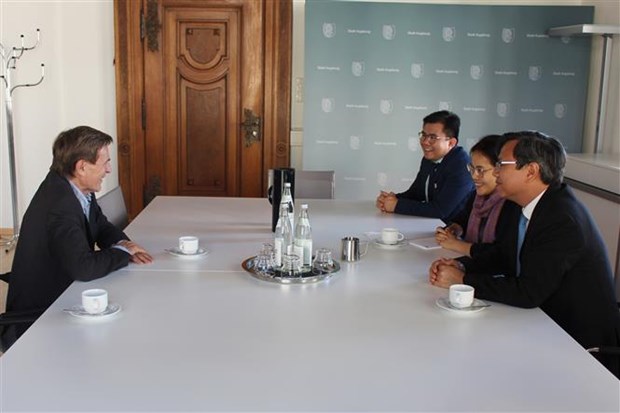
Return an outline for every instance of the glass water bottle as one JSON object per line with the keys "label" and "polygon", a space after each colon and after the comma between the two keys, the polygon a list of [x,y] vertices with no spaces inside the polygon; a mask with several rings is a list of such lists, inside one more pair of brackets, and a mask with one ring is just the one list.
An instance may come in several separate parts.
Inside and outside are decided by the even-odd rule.
{"label": "glass water bottle", "polygon": [[287,204],[281,204],[279,218],[276,226],[274,238],[274,265],[277,269],[282,266],[282,255],[291,253],[293,246],[293,231],[290,222]]}
{"label": "glass water bottle", "polygon": [[303,270],[306,271],[310,269],[312,264],[312,243],[313,245],[312,236],[312,232],[309,220],[308,211],[308,204],[302,204],[298,220],[295,228],[294,243],[294,253],[300,257]]}

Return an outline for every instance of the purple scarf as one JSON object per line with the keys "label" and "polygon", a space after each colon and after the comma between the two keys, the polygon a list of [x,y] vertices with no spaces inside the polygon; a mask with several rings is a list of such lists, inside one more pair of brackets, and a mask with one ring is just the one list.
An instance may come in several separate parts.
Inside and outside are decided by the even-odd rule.
{"label": "purple scarf", "polygon": [[[482,229],[482,238],[481,242],[486,243],[494,242],[497,222],[505,199],[500,196],[496,189],[488,196],[482,196],[476,195],[469,218],[467,228],[465,240],[472,243],[479,243],[479,234]],[[481,227],[481,222],[486,217],[486,222],[483,229]]]}

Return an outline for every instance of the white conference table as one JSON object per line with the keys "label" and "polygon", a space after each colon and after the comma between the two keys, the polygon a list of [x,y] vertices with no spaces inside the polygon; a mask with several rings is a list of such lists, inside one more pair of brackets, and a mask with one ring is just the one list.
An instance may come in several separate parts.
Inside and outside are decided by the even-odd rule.
{"label": "white conference table", "polygon": [[[408,246],[399,250],[383,250],[371,245],[366,256],[356,263],[342,263],[341,271],[325,282],[308,285],[280,285],[257,280],[241,269],[241,261],[257,252],[261,243],[270,240],[271,206],[263,199],[158,197],[131,223],[127,234],[154,254],[156,261],[148,266],[131,265],[100,280],[72,285],[0,360],[0,411],[481,411],[620,411],[620,383],[539,309],[517,309],[497,303],[475,314],[458,314],[438,308],[434,301],[448,292],[426,282],[429,262],[446,253]],[[350,202],[334,200],[308,200],[315,247],[329,247],[338,255],[340,238],[395,225],[410,239],[431,234],[439,221],[377,213],[372,202]],[[107,320],[92,322],[63,314],[62,309],[78,303],[81,290],[98,286],[109,291],[111,301],[122,304],[122,312]],[[210,252],[205,258],[188,259],[171,256],[163,250],[175,245],[179,235],[196,235]]]}

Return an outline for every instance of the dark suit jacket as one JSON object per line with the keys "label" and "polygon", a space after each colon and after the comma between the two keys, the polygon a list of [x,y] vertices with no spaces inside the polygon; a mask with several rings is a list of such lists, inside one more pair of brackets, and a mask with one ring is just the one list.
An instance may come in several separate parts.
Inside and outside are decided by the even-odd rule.
{"label": "dark suit jacket", "polygon": [[[81,206],[68,181],[54,172],[49,172],[34,196],[24,216],[14,258],[7,300],[7,310],[23,310],[48,308],[74,280],[87,281],[102,277],[111,272],[128,264],[130,255],[122,250],[109,247],[119,241],[127,238],[125,234],[107,221],[94,197],[91,204],[89,221],[87,221]],[[93,250],[96,243],[101,251]]]}
{"label": "dark suit jacket", "polygon": [[[439,164],[423,158],[421,162],[419,171],[413,183],[407,191],[397,194],[398,201],[394,213],[412,215],[442,219],[444,222],[448,222],[465,207],[466,200],[474,189],[474,185],[467,168],[470,158],[462,147],[456,146],[447,154]],[[429,176],[428,195],[429,200],[427,203],[425,193],[426,181]]]}
{"label": "dark suit jacket", "polygon": [[[604,244],[598,230],[586,208],[577,200],[570,188],[563,184],[561,186],[549,187],[540,200],[532,214],[521,250],[521,276],[516,276],[516,253],[518,217],[514,221],[513,230],[501,239],[497,240],[495,247],[473,259],[461,258],[466,267],[465,283],[475,287],[477,297],[526,308],[539,307],[585,348],[604,345],[620,346],[620,316],[614,294],[611,269]],[[504,274],[504,277],[492,277],[496,274]]]}

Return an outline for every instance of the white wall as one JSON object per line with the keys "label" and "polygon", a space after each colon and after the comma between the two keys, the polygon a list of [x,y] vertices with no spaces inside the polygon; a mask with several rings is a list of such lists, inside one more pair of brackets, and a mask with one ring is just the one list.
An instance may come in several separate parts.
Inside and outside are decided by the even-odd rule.
{"label": "white wall", "polygon": [[[60,131],[83,123],[102,130],[116,138],[114,66],[114,45],[113,0],[0,0],[0,41],[6,48],[19,44],[19,35],[25,33],[28,45],[33,39],[36,27],[42,29],[42,40],[39,47],[19,61],[18,70],[14,72],[14,84],[38,80],[41,62],[46,63],[46,80],[36,88],[18,89],[13,95],[17,167],[19,212],[21,217],[51,163],[51,144]],[[294,0],[294,23],[292,133],[292,162],[294,167],[301,168],[301,148],[303,132],[303,89],[296,100],[296,81],[303,86],[303,25],[305,0]],[[596,5],[595,23],[620,25],[620,3],[616,0],[587,0],[459,1],[421,1],[399,0],[405,2],[456,4],[551,5]],[[603,146],[606,152],[620,153],[620,108],[619,97],[620,39],[615,36],[612,60],[607,119]],[[0,228],[12,228],[12,213],[9,180],[4,100],[1,101],[0,134]],[[600,69],[601,40],[596,38],[592,57],[590,89],[585,138],[591,148],[593,140]],[[115,167],[113,172],[104,182],[103,193],[118,184],[118,173]],[[116,165],[116,148],[113,144],[112,157]]]}
{"label": "white wall", "polygon": [[[292,167],[303,170],[302,155],[303,133],[303,89],[300,94],[296,85],[303,84],[304,71],[304,13],[306,0],[294,0],[293,76],[292,130],[291,137],[291,159]],[[399,3],[453,4],[486,5],[527,5],[576,6],[580,5],[595,6],[595,24],[601,24],[620,25],[620,0],[523,0],[519,1],[509,0],[476,1],[472,0],[428,0],[424,1],[408,0],[348,0],[352,1],[365,1]],[[608,90],[607,113],[602,144],[603,152],[620,154],[620,74],[620,36],[614,36],[611,60],[610,81]],[[602,52],[602,38],[598,36],[594,39],[591,59],[587,109],[585,116],[584,137],[584,152],[593,152],[596,127],[598,98]]]}
{"label": "white wall", "polygon": [[[12,71],[13,85],[35,82],[40,77],[40,64],[45,62],[45,79],[41,85],[31,88],[19,88],[13,93],[15,146],[19,211],[20,220],[35,191],[46,174],[51,163],[51,149],[53,141],[60,131],[79,125],[88,125],[101,130],[116,138],[114,54],[113,0],[63,1],[0,0],[0,41],[5,48],[20,46],[19,35],[24,33],[27,47],[35,41],[35,29],[41,29],[41,43],[35,50],[28,52],[18,61],[17,70]],[[4,99],[2,99],[0,134],[0,228],[12,228],[13,224],[9,178],[8,148]],[[118,185],[118,174],[116,167],[104,182],[104,192]],[[116,146],[112,151],[113,164],[116,164]]]}

